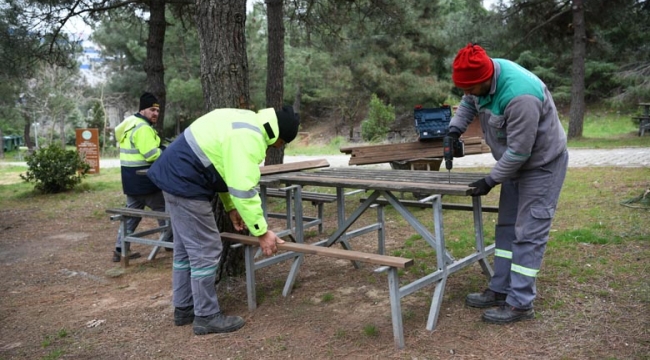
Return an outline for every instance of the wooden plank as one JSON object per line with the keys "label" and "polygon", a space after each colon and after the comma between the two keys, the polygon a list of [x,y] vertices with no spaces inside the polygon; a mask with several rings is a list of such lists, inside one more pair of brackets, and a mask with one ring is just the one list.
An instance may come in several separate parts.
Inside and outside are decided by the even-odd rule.
{"label": "wooden plank", "polygon": [[[395,144],[390,144],[350,147],[340,148],[340,151],[351,154],[349,165],[361,165],[383,163],[393,161],[401,161],[422,158],[443,158],[443,152],[442,141],[438,139],[425,142],[415,142]],[[467,155],[491,152],[489,148],[480,137],[474,137],[465,139],[465,154]]]}
{"label": "wooden plank", "polygon": [[[350,157],[349,165],[364,165],[389,162],[392,161],[400,161],[413,159],[415,154],[412,152],[404,153],[406,152],[387,152],[385,153],[378,153],[370,155],[368,154],[364,155],[354,154]],[[443,150],[440,148],[432,148],[418,153],[421,157],[434,158],[443,158]],[[465,155],[479,154],[489,152],[489,148],[480,147],[466,146],[465,149]]]}
{"label": "wooden plank", "polygon": [[[265,175],[283,173],[296,171],[313,169],[329,167],[330,166],[329,162],[325,159],[316,159],[314,160],[309,160],[303,161],[284,164],[279,164],[263,166],[260,166],[260,171],[261,175]],[[146,175],[148,169],[144,169],[140,170],[136,170],[136,174],[141,175]]]}
{"label": "wooden plank", "polygon": [[262,166],[260,167],[260,171],[261,175],[266,175],[282,173],[304,170],[314,169],[328,167],[330,166],[329,162],[325,159],[316,159],[314,160],[310,160],[290,163]]}
{"label": "wooden plank", "polygon": [[[400,143],[359,146],[340,147],[340,151],[346,153],[382,152],[387,150],[396,151],[404,150],[407,151],[417,151],[434,147],[438,147],[442,148],[442,139],[435,139],[428,141],[420,141]],[[465,145],[481,144],[484,141],[479,137],[468,138],[463,139]],[[417,155],[413,157],[425,157]]]}
{"label": "wooden plank", "polygon": [[[340,259],[361,261],[378,265],[392,266],[398,268],[407,268],[413,265],[414,261],[406,258],[390,256],[336,248],[324,247],[315,245],[287,242],[277,245],[278,250],[298,252],[304,254],[326,256]],[[251,246],[259,246],[259,242],[256,237],[224,232],[221,235],[222,239]]]}
{"label": "wooden plank", "polygon": [[[352,156],[360,157],[378,155],[400,154],[400,157],[407,157],[410,159],[421,158],[442,157],[443,151],[443,146],[413,147],[386,146],[382,149],[359,149],[352,152]],[[465,149],[466,153],[474,151],[480,151],[484,148],[482,143],[478,143],[474,144],[465,144]]]}
{"label": "wooden plank", "polygon": [[170,219],[170,215],[168,213],[157,211],[139,209],[121,208],[109,208],[111,209],[106,209],[106,213],[119,215],[131,217],[146,217],[158,219],[162,219],[166,220]]}

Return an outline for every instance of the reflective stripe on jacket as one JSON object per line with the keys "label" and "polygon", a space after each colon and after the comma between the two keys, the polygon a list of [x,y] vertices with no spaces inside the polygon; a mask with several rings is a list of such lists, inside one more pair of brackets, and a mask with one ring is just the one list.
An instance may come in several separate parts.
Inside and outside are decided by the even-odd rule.
{"label": "reflective stripe on jacket", "polygon": [[120,150],[120,160],[122,179],[123,192],[128,195],[141,195],[153,193],[160,190],[151,181],[147,176],[139,175],[135,171],[149,168],[152,162],[159,158],[162,152],[160,148],[160,139],[148,120],[138,113],[126,119],[116,127],[115,132]]}

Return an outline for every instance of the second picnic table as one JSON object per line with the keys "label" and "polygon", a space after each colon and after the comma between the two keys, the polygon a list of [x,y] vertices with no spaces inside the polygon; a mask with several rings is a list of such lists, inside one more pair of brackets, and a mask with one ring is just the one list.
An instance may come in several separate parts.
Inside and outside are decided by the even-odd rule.
{"label": "second picnic table", "polygon": [[[436,269],[416,280],[399,288],[399,298],[405,297],[431,284],[435,285],[429,314],[426,326],[427,330],[434,330],[438,319],[448,276],[476,262],[480,264],[485,275],[489,278],[494,274],[486,258],[494,252],[494,245],[484,246],[481,197],[472,197],[472,205],[476,251],[470,255],[459,259],[453,257],[446,249],[443,228],[443,219],[441,195],[470,196],[471,190],[468,184],[485,176],[485,174],[461,173],[451,173],[451,184],[448,174],[428,171],[392,170],[353,168],[330,168],[307,172],[295,172],[265,176],[260,181],[260,187],[277,187],[278,183],[287,185],[288,195],[295,200],[295,241],[302,244],[304,237],[302,223],[301,190],[303,186],[332,187],[336,188],[338,221],[337,228],[329,238],[318,243],[322,246],[342,245],[344,249],[353,249],[349,241],[354,236],[347,230],[378,200],[385,199],[414,229],[435,250],[437,263]],[[434,194],[426,200],[431,203],[433,215],[433,231],[419,221],[407,205],[401,202],[393,193],[403,191],[409,191]],[[344,193],[344,189],[360,189],[366,191],[370,195],[346,218]],[[378,216],[378,224],[364,227],[379,231],[379,253],[384,254],[384,234],[385,228],[383,216]],[[283,295],[287,296],[294,283],[302,260],[294,263],[286,281]],[[397,347],[403,347],[403,334],[400,326],[396,334]],[[394,324],[401,323],[401,319],[394,319]],[[281,261],[277,258],[273,262]]]}
{"label": "second picnic table", "polygon": [[646,131],[650,131],[650,103],[639,103],[638,105],[643,108],[643,112],[641,116],[633,116],[632,119],[636,124],[637,122],[639,127],[638,134],[639,136],[643,136]]}

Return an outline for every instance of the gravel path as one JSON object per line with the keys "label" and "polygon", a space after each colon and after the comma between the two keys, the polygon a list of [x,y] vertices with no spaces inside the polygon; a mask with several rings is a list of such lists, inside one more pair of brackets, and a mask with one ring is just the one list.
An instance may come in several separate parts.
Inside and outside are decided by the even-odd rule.
{"label": "gravel path", "polygon": [[[650,167],[650,147],[646,148],[628,148],[606,149],[569,149],[569,167],[592,167],[597,166],[634,167]],[[492,158],[492,154],[487,154],[469,155],[465,157],[454,159],[454,167],[490,167],[494,165],[496,161]],[[326,158],[332,167],[347,167],[351,156],[342,154],[343,155],[303,156],[285,156],[285,163]],[[100,168],[104,168],[119,167],[119,159],[100,159]],[[389,164],[385,164],[365,165],[366,166],[380,168],[390,168]],[[7,162],[0,165],[19,165],[26,166],[25,162]]]}
{"label": "gravel path", "polygon": [[[569,167],[613,166],[618,167],[650,167],[650,148],[619,148],[617,149],[569,149]],[[490,153],[485,154],[471,155],[454,159],[454,167],[490,167],[494,165],[495,161]],[[322,158],[326,158],[332,167],[343,167],[348,166],[350,155],[329,155],[325,156],[285,156],[285,163]],[[369,165],[370,166],[389,168],[388,164]]]}

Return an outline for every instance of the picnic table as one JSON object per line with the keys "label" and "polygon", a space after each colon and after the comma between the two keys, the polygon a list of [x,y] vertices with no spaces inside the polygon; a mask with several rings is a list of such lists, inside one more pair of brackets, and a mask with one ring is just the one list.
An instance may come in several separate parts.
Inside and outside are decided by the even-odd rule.
{"label": "picnic table", "polygon": [[[480,264],[485,275],[489,278],[494,274],[486,258],[494,252],[494,244],[488,246],[484,245],[481,197],[471,197],[472,201],[475,241],[475,252],[458,260],[446,249],[443,228],[442,195],[470,196],[471,190],[468,184],[483,177],[487,174],[469,173],[451,173],[451,183],[449,174],[429,171],[393,170],[357,168],[330,168],[306,172],[294,172],[265,176],[260,181],[260,187],[277,187],[279,183],[286,185],[287,193],[294,199],[295,239],[298,244],[304,242],[301,200],[302,187],[309,186],[336,188],[338,221],[337,228],[327,239],[320,241],[314,245],[328,247],[338,244],[344,249],[352,251],[352,233],[359,232],[368,233],[368,230],[378,231],[378,254],[384,254],[385,223],[382,211],[378,211],[377,222],[352,231],[348,231],[370,207],[377,206],[382,209],[382,199],[392,206],[435,251],[437,267],[429,273],[395,290],[396,306],[398,310],[392,310],[396,345],[401,349],[404,345],[403,331],[401,325],[400,299],[430,285],[435,286],[426,327],[430,331],[434,330],[438,319],[448,276],[476,262]],[[409,206],[397,199],[395,192],[407,191],[436,194],[420,201],[429,202],[433,217],[433,226],[426,226],[419,221]],[[369,195],[347,217],[344,205],[345,189],[356,189],[365,190]],[[295,281],[302,263],[302,258],[280,256],[267,260],[274,262],[294,260],[286,280],[283,295],[287,296]],[[256,268],[268,264],[255,264]],[[402,242],[408,239],[395,239]]]}
{"label": "picnic table", "polygon": [[650,103],[639,103],[638,105],[643,108],[643,113],[639,116],[633,116],[632,118],[633,122],[639,126],[638,135],[643,136],[646,131],[650,131]]}

